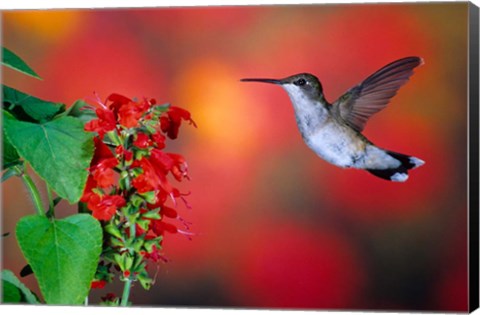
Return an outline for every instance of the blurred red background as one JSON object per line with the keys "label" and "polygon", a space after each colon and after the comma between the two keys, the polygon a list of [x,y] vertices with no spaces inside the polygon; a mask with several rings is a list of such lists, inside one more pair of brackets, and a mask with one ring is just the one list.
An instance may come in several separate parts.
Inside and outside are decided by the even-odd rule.
{"label": "blurred red background", "polygon": [[[165,242],[165,254],[172,261],[161,265],[156,284],[146,293],[138,284],[133,288],[132,299],[136,305],[175,305],[262,308],[370,309],[467,311],[467,3],[428,4],[275,6],[47,11],[12,11],[3,13],[3,44],[26,60],[44,79],[40,82],[4,68],[3,80],[6,84],[39,97],[68,104],[97,92],[104,97],[114,92],[133,97],[147,96],[189,109],[199,129],[184,126],[178,140],[168,143],[169,150],[183,154],[188,160],[192,180],[181,185],[194,209],[180,209],[198,235],[190,241],[179,235],[168,235]],[[407,183],[385,182],[363,171],[340,169],[321,160],[302,142],[287,95],[279,87],[238,82],[243,77],[282,77],[301,72],[314,73],[322,82],[327,100],[332,102],[344,92],[387,63],[411,55],[422,56],[426,62],[400,91],[387,108],[369,121],[364,134],[379,146],[420,157],[427,164],[412,173]],[[33,210],[20,181],[14,178],[3,185],[3,232],[13,231],[16,221]],[[12,236],[3,241],[3,267],[18,273],[25,263]],[[92,293],[91,301],[95,303],[107,292],[121,292],[118,283]],[[30,276],[22,280],[39,292],[34,278]],[[65,214],[73,210],[66,204],[62,204]]]}

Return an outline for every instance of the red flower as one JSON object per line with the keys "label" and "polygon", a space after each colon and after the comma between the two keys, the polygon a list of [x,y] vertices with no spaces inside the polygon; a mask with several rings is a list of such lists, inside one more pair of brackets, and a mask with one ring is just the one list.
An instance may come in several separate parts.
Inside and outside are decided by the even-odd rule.
{"label": "red flower", "polygon": [[[114,175],[115,175],[113,168],[117,166],[118,162],[111,151],[109,147],[102,142],[97,136],[94,139],[95,146],[95,150],[94,155],[91,162],[90,171],[93,177],[90,181],[90,185],[94,185],[103,188],[109,187],[115,183]],[[95,182],[93,184],[92,180]]]}
{"label": "red flower", "polygon": [[[84,192],[80,200],[82,202],[88,202],[92,194],[94,194],[92,190],[100,185],[96,181],[100,180],[102,187],[107,187],[106,185],[111,181],[110,177],[112,177],[108,168],[113,162],[101,163],[104,161],[112,159],[114,157],[108,146],[103,143],[99,137],[94,137],[94,142],[95,148],[94,155],[90,164],[90,168],[89,169],[91,173],[87,179],[86,188],[85,186]],[[98,171],[95,177],[95,170],[99,164],[101,165],[99,172]],[[110,167],[116,166],[116,160],[114,165]]]}
{"label": "red flower", "polygon": [[156,245],[152,247],[152,251],[151,253],[145,252],[144,257],[153,261],[154,262],[162,261],[164,262],[168,262],[168,259],[164,257],[161,253],[159,248]]}
{"label": "red flower", "polygon": [[160,220],[156,220],[154,221],[153,222],[152,229],[155,234],[159,236],[164,234],[164,232],[168,232],[174,234],[172,233],[177,233],[178,231],[177,227],[172,224],[164,222],[165,221]]}
{"label": "red flower", "polygon": [[127,128],[133,128],[138,126],[138,121],[142,116],[144,112],[140,106],[138,106],[138,104],[133,102],[129,102],[129,103],[121,105],[121,106],[118,111],[118,117],[119,123],[123,126]]}
{"label": "red flower", "polygon": [[163,116],[160,118],[161,126],[162,131],[166,133],[168,137],[172,139],[176,139],[178,135],[179,128],[181,124],[182,119],[187,121],[192,124],[196,127],[195,122],[191,118],[191,114],[187,111],[178,107],[171,106],[167,113],[167,117]]}
{"label": "red flower", "polygon": [[107,282],[104,280],[100,280],[94,279],[91,284],[91,288],[94,289],[100,289],[104,288]]}
{"label": "red flower", "polygon": [[96,112],[98,119],[94,119],[86,123],[84,129],[91,132],[98,132],[100,139],[103,139],[104,134],[115,129],[116,127],[116,119],[114,113],[110,109],[106,108],[96,108]]}
{"label": "red flower", "polygon": [[172,174],[179,182],[183,179],[181,178],[185,178],[189,179],[188,174],[188,166],[183,156],[178,154],[168,153],[167,154],[172,160],[173,164],[170,169],[170,170]]}
{"label": "red flower", "polygon": [[150,145],[151,147],[151,141],[148,135],[144,133],[139,132],[134,142],[133,143],[134,146],[144,149],[149,147]]}
{"label": "red flower", "polygon": [[114,177],[115,173],[113,169],[118,163],[117,159],[113,157],[113,158],[106,159],[97,164],[94,168],[93,173],[92,171],[93,177],[97,183],[98,187],[105,188],[109,187],[115,183],[115,179]]}
{"label": "red flower", "polygon": [[138,121],[145,113],[155,101],[151,99],[150,103],[147,99],[144,99],[140,102],[134,102],[128,98],[124,96],[117,94],[111,94],[107,99],[107,101],[112,101],[109,107],[118,115],[118,122],[123,126],[127,128],[133,128],[138,126]]}
{"label": "red flower", "polygon": [[178,154],[166,153],[162,151],[157,149],[153,149],[151,153],[151,157],[152,163],[157,170],[157,172],[167,175],[170,171],[179,182],[183,177],[188,178],[188,166],[185,160],[182,156]]}
{"label": "red flower", "polygon": [[178,216],[178,214],[176,210],[172,208],[164,206],[163,206],[161,210],[161,214],[166,217],[173,218],[177,218]]}
{"label": "red flower", "polygon": [[139,193],[144,193],[150,191],[159,190],[159,187],[168,194],[172,193],[174,189],[169,182],[166,177],[168,173],[173,170],[177,176],[179,172],[186,175],[184,170],[179,171],[178,169],[179,165],[177,165],[175,160],[169,155],[157,149],[153,149],[149,158],[143,158],[139,161],[135,161],[133,165],[135,167],[142,167],[143,172],[132,181],[132,185],[136,188]]}
{"label": "red flower", "polygon": [[157,190],[161,184],[161,180],[158,176],[157,172],[156,172],[154,167],[147,158],[143,157],[140,161],[136,160],[132,166],[141,168],[143,172],[132,180],[132,186],[136,188],[139,193],[145,193],[151,191]]}
{"label": "red flower", "polygon": [[92,166],[96,165],[102,161],[102,160],[107,159],[114,157],[113,153],[112,152],[108,146],[99,138],[98,137],[94,137],[94,142],[95,148],[94,155],[91,162],[91,166]]}
{"label": "red flower", "polygon": [[[164,235],[165,232],[172,233],[172,234],[179,233],[185,236],[189,239],[191,240],[191,236],[195,235],[194,233],[184,230],[178,229],[175,225],[165,222],[161,219],[160,220],[156,220],[152,221],[151,229],[157,236]],[[188,224],[190,223],[184,222],[185,225],[187,229],[189,229]]]}
{"label": "red flower", "polygon": [[173,202],[176,206],[176,198],[181,198],[184,203],[186,207],[190,209],[191,207],[188,203],[184,197],[185,196],[189,195],[189,193],[182,193],[177,189],[171,186],[169,191],[161,190],[157,191],[156,196],[156,203],[152,205],[147,205],[149,209],[154,209],[163,206],[163,205],[169,197]]}
{"label": "red flower", "polygon": [[92,212],[92,215],[99,220],[109,221],[115,213],[117,209],[125,205],[127,203],[123,197],[116,195],[112,195],[100,196],[96,194],[92,194],[89,199],[87,206]]}
{"label": "red flower", "polygon": [[159,132],[156,133],[150,136],[155,144],[156,148],[161,149],[165,148],[165,143],[166,137],[162,134]]}
{"label": "red flower", "polygon": [[133,152],[123,149],[125,148],[121,145],[120,145],[115,148],[115,152],[117,156],[117,159],[121,160],[122,156],[123,156],[125,161],[131,161],[133,158]]}
{"label": "red flower", "polygon": [[[135,235],[137,237],[144,235],[144,239],[147,240],[149,240],[155,238],[156,236],[151,230],[149,227],[147,230],[145,230],[138,224],[136,224]],[[130,233],[127,229],[127,235],[130,236]]]}
{"label": "red flower", "polygon": [[122,95],[115,93],[113,93],[109,95],[106,100],[106,103],[110,101],[111,103],[108,107],[114,111],[116,113],[117,113],[120,107],[125,104],[132,102],[133,101],[129,98]]}
{"label": "red flower", "polygon": [[91,190],[97,187],[97,184],[93,177],[94,176],[89,175],[87,179],[86,186],[84,190],[83,194],[80,200],[82,202],[87,202],[89,201],[91,196],[95,194],[95,193]]}

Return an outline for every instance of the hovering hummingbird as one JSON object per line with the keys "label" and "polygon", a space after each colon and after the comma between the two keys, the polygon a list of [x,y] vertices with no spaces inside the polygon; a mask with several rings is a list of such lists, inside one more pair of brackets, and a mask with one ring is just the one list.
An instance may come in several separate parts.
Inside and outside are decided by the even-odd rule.
{"label": "hovering hummingbird", "polygon": [[421,166],[426,162],[415,157],[383,149],[376,146],[361,133],[370,117],[387,106],[390,100],[397,92],[400,87],[405,84],[413,73],[414,68],[424,63],[422,58],[416,57],[407,57],[388,64],[345,93],[332,105],[325,99],[321,83],[314,75],[307,73],[298,74],[282,79],[247,78],[240,80],[246,82],[262,82],[280,85],[288,94],[293,105],[297,124],[305,143],[319,156],[328,162],[340,167],[363,169],[380,178],[397,182],[405,182],[408,178],[408,170]]}

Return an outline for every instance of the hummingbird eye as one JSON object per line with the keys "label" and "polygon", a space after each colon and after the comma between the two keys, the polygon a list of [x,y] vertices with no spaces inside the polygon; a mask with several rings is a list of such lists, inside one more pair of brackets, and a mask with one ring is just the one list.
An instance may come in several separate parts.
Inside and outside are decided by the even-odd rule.
{"label": "hummingbird eye", "polygon": [[295,81],[294,80],[294,84],[298,86],[302,86],[306,84],[306,80],[304,79],[299,79]]}

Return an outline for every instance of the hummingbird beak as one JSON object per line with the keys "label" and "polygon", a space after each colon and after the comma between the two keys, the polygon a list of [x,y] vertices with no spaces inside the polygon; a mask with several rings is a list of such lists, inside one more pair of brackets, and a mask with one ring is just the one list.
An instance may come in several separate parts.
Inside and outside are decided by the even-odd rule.
{"label": "hummingbird beak", "polygon": [[281,80],[273,79],[253,78],[245,78],[240,80],[242,82],[259,82],[275,84],[282,84],[282,82]]}

